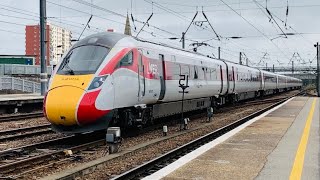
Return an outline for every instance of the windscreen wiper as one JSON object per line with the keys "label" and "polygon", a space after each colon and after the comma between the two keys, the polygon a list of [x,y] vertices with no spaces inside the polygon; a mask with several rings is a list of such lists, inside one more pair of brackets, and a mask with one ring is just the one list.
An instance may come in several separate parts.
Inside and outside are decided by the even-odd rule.
{"label": "windscreen wiper", "polygon": [[73,51],[65,57],[64,60],[63,64],[62,64],[60,69],[62,69],[60,70],[64,69],[65,66],[69,63],[71,55],[72,55]]}
{"label": "windscreen wiper", "polygon": [[67,71],[70,75],[74,75],[74,71],[72,69],[69,65],[70,58],[73,52],[73,51],[66,57],[65,58],[63,64],[61,66],[61,70],[65,69],[65,68],[69,69]]}
{"label": "windscreen wiper", "polygon": [[67,64],[64,66],[69,69],[68,70],[67,72],[71,75],[74,75],[74,70],[71,69],[73,68],[69,68],[71,67]]}

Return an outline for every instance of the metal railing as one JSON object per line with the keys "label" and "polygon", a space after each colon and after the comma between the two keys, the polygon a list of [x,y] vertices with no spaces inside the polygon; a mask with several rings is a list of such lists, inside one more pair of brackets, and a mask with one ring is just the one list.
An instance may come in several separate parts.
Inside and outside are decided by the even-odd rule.
{"label": "metal railing", "polygon": [[1,78],[0,76],[0,90],[15,90],[30,93],[40,93],[40,83],[35,82],[22,79],[18,78],[2,76]]}

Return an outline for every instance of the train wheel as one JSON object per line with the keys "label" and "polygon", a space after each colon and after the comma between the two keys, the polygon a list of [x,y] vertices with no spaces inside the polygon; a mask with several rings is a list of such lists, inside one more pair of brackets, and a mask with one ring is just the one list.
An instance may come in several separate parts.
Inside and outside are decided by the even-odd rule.
{"label": "train wheel", "polygon": [[151,114],[151,110],[150,108],[147,108],[143,109],[141,117],[142,119],[141,123],[144,125],[151,123],[152,119],[153,119]]}

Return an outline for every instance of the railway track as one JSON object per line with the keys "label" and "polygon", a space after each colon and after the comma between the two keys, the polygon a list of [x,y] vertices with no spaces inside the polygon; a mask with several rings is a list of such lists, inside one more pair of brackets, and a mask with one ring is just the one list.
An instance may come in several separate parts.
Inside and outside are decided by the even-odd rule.
{"label": "railway track", "polygon": [[1,131],[0,132],[0,142],[22,138],[39,135],[51,133],[52,132],[50,126],[50,124],[46,124],[42,125],[28,127],[18,128],[9,130]]}
{"label": "railway track", "polygon": [[[268,107],[250,115],[243,118],[235,122],[223,127],[218,129],[215,131],[203,136],[188,143],[184,145],[170,151],[154,159],[139,166],[128,171],[113,178],[113,180],[117,180],[140,179],[149,175],[150,175],[166,166],[175,161],[186,154],[191,152],[201,146],[219,137],[241,125],[253,118],[258,116],[267,111],[279,105],[292,97],[284,98],[284,99],[280,98],[279,101]],[[293,97],[297,95],[291,96]],[[276,101],[275,99],[272,101]]]}
{"label": "railway track", "polygon": [[228,105],[217,109],[218,112],[225,112],[233,109],[237,107],[246,107],[258,105],[265,104],[275,103],[285,99],[288,97],[281,97],[279,98],[264,99],[258,100],[251,100],[235,103],[237,104],[232,105]]}
{"label": "railway track", "polygon": [[3,122],[15,121],[27,119],[41,117],[43,117],[43,112],[35,112],[33,113],[17,114],[12,115],[0,116],[0,123]]}
{"label": "railway track", "polygon": [[[127,162],[128,158],[132,159],[132,155],[136,154],[143,154],[146,149],[153,147],[157,148],[157,144],[166,141],[177,138],[180,139],[180,137],[190,134],[194,134],[190,132],[194,132],[201,131],[207,129],[210,125],[205,124],[201,124],[199,127],[195,127],[189,130],[180,132],[170,135],[170,137],[160,138],[156,139],[146,142],[142,142],[135,146],[131,147],[111,156],[107,156],[95,161],[100,163],[96,164],[91,162],[86,165],[84,164],[78,167],[74,171],[70,170],[71,171],[59,173],[47,178],[60,179],[74,179],[81,175],[85,179],[89,179],[93,178],[98,179],[109,179],[110,177],[89,176],[83,176],[86,174],[92,175],[94,171],[97,167],[102,167],[98,169],[114,168],[111,162],[118,162],[117,165],[121,164],[122,161]],[[121,172],[115,173],[117,172],[110,172],[109,170],[108,174],[120,174]],[[274,101],[279,100],[283,98],[276,98],[272,100]],[[124,165],[119,167],[123,171],[122,167],[127,167]],[[131,161],[127,163],[129,164],[135,163]],[[98,173],[101,171],[97,170],[97,174]],[[128,179],[125,177],[121,179]],[[137,179],[141,179],[138,176]],[[276,103],[281,103],[280,101]],[[210,130],[206,132],[211,132]],[[149,160],[144,160],[145,162]],[[186,141],[189,142],[191,141]]]}
{"label": "railway track", "polygon": [[[14,177],[15,178],[23,177],[25,174],[29,173],[29,174],[42,168],[44,168],[67,161],[74,160],[82,157],[78,155],[66,156],[64,150],[71,150],[75,154],[88,148],[100,146],[104,146],[105,142],[105,134],[103,133],[98,136],[93,136],[89,134],[80,136],[70,136],[31,145],[10,150],[6,151],[0,152],[0,178]],[[277,98],[272,100],[272,102],[279,100],[284,98]],[[267,101],[263,100],[265,104],[267,102],[271,103],[271,99]],[[5,161],[1,161],[1,159],[6,159]],[[262,101],[259,103],[263,103]]]}
{"label": "railway track", "polygon": [[251,101],[245,102],[242,104],[247,105],[256,105],[260,104],[271,103],[281,101],[285,99],[286,99],[286,97],[282,97],[280,98],[266,99],[254,101]]}
{"label": "railway track", "polygon": [[[3,151],[0,151],[0,178],[16,178],[20,176],[25,173],[29,173],[30,171],[34,171],[42,167],[40,163],[45,163],[44,167],[50,165],[50,161],[57,163],[64,160],[78,158],[77,156],[66,156],[64,150],[70,150],[74,153],[78,151],[83,150],[89,147],[93,147],[97,145],[103,145],[105,142],[104,138],[104,134],[100,133],[89,133],[87,134],[79,135],[77,136],[73,135],[60,138],[56,139],[33,144],[21,147]],[[33,166],[40,166],[36,168]]]}

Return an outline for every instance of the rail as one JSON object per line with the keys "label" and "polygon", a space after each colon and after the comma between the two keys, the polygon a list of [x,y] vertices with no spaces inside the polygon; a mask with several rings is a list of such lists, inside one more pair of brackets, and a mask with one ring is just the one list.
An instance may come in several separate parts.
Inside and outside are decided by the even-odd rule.
{"label": "rail", "polygon": [[[4,164],[0,164],[0,170],[1,174],[0,178],[10,178],[4,176],[13,172],[18,177],[22,175],[25,171],[27,172],[35,166],[40,163],[45,162],[51,159],[55,156],[60,156],[64,157],[64,150],[67,149],[74,151],[74,152],[79,151],[98,144],[105,144],[104,135],[100,132],[95,132],[91,133],[79,135],[73,135],[59,138],[29,145],[3,151],[0,151],[0,157],[5,159],[14,157],[11,162]],[[47,152],[44,152],[35,156],[30,156],[29,153],[41,148],[55,147],[53,146],[65,147],[61,149],[57,149],[51,150]],[[11,178],[14,176],[10,176]]]}
{"label": "rail", "polygon": [[19,128],[8,130],[0,131],[0,142],[5,141],[11,140],[28,137],[45,134],[52,132],[50,128],[50,124],[44,124],[46,125],[42,125],[27,127]]}
{"label": "rail", "polygon": [[43,117],[43,112],[37,112],[33,113],[29,113],[21,114],[8,115],[4,116],[0,116],[0,123],[2,122],[13,121],[17,121],[27,119],[41,117]]}

